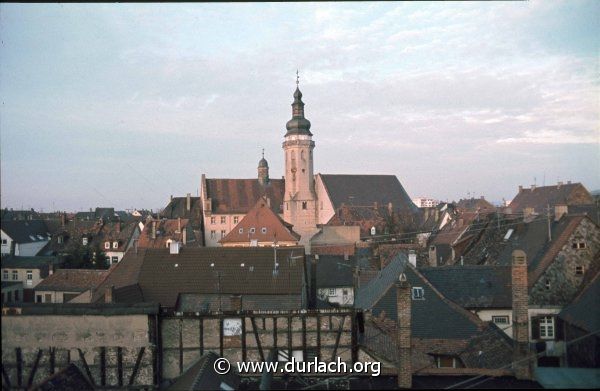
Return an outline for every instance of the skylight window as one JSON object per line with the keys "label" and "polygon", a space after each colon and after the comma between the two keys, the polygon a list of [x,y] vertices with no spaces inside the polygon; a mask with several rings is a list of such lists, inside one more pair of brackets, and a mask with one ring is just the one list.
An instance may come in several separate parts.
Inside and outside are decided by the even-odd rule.
{"label": "skylight window", "polygon": [[505,241],[509,240],[509,239],[514,231],[514,229],[510,228],[505,235],[503,239]]}

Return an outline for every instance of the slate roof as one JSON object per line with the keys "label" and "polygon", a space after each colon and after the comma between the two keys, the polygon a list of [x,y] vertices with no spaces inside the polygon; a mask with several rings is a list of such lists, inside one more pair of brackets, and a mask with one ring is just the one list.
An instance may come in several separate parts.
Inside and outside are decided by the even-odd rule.
{"label": "slate roof", "polygon": [[[266,198],[260,197],[253,207],[242,219],[224,238],[219,241],[221,243],[247,243],[251,240],[256,240],[259,242],[294,242],[297,244],[301,237],[291,229],[291,225],[284,222],[282,218],[269,207]],[[252,227],[254,230],[253,234],[251,231]],[[266,232],[262,232],[266,227]]]}
{"label": "slate roof", "polygon": [[461,199],[456,203],[456,207],[461,210],[470,211],[495,211],[496,207],[483,198],[471,198],[469,199]]}
{"label": "slate roof", "polygon": [[353,273],[356,266],[356,259],[351,257],[346,261],[344,256],[328,255],[319,255],[319,259],[316,262],[316,288],[322,288],[345,287],[352,287],[354,284],[354,280]]}
{"label": "slate roof", "polygon": [[418,269],[435,288],[447,298],[466,308],[512,308],[512,299],[511,266],[460,266],[428,267]]}
{"label": "slate roof", "polygon": [[238,389],[240,385],[240,378],[236,371],[231,371],[224,375],[220,375],[215,372],[214,367],[215,361],[220,357],[215,353],[211,351],[200,357],[196,363],[194,364],[179,377],[174,384],[167,388],[167,390],[178,391],[213,390],[222,389]]}
{"label": "slate roof", "polygon": [[35,288],[36,291],[53,291],[76,292],[83,292],[99,285],[108,274],[107,270],[72,269],[71,269],[59,269],[39,283]]}
{"label": "slate roof", "polygon": [[563,319],[567,322],[577,327],[590,332],[600,330],[600,272],[594,278],[574,300],[565,308],[560,312],[559,317]]}
{"label": "slate roof", "polygon": [[283,213],[284,180],[282,179],[271,179],[267,185],[261,185],[257,179],[205,179],[207,195],[212,201],[212,212],[217,214],[246,213],[252,208],[261,196],[265,196],[270,199],[271,207],[276,213]]}
{"label": "slate roof", "polygon": [[35,242],[48,241],[50,236],[48,230],[44,221],[40,220],[2,220],[1,225],[1,229],[12,239],[18,243],[30,243]]}
{"label": "slate roof", "polygon": [[[177,311],[186,312],[202,312],[219,311],[219,305],[222,311],[229,311],[233,310],[231,303],[231,295],[223,294],[219,295],[215,294],[181,293],[177,301]],[[272,311],[279,310],[284,310],[303,309],[302,297],[296,294],[294,295],[266,295],[246,294],[242,296],[242,310],[268,310]]]}
{"label": "slate roof", "polygon": [[48,268],[48,264],[58,265],[62,262],[56,257],[50,256],[34,256],[30,257],[16,256],[7,256],[1,258],[1,267],[4,268],[19,269],[37,269]]}
{"label": "slate roof", "polygon": [[190,210],[187,210],[187,197],[173,197],[167,205],[161,212],[161,217],[164,217],[168,219],[178,219],[176,218],[191,219],[193,227],[200,227],[202,219],[202,202],[200,197],[190,197]]}
{"label": "slate roof", "polygon": [[360,288],[355,296],[355,308],[371,309],[374,317],[381,316],[385,311],[385,317],[394,321],[397,317],[396,282],[403,271],[412,288],[421,287],[424,291],[424,300],[413,300],[411,314],[412,318],[411,327],[413,338],[436,339],[459,339],[466,340],[478,334],[485,325],[477,317],[441,295],[418,271],[408,264],[406,255],[400,253],[380,272],[378,276],[365,286]]}
{"label": "slate roof", "polygon": [[274,251],[270,248],[251,247],[247,248],[235,247],[228,248],[220,247],[183,247],[178,254],[170,254],[168,249],[139,249],[138,252],[130,251],[124,256],[120,263],[111,268],[106,280],[97,289],[92,300],[101,300],[106,286],[120,287],[139,284],[145,301],[158,302],[165,307],[175,307],[179,293],[219,294],[219,279],[217,271],[221,273],[220,290],[222,295],[240,294],[245,295],[302,295],[304,283],[302,259],[296,259],[289,265],[288,256],[304,256],[304,247],[282,247],[277,250],[278,271],[274,276]]}
{"label": "slate roof", "polygon": [[342,204],[361,206],[370,206],[376,204],[386,206],[391,202],[395,211],[400,210],[414,212],[418,212],[418,208],[412,201],[395,175],[341,175],[319,174],[335,209],[340,208]]}
{"label": "slate roof", "polygon": [[[199,244],[196,240],[193,230],[189,221],[189,219],[163,219],[159,220],[153,220],[146,223],[143,230],[140,235],[138,245],[139,248],[165,248],[168,240],[183,242],[183,232],[186,231],[186,246],[189,246],[193,244]],[[156,224],[156,237],[152,239],[153,224]]]}
{"label": "slate roof", "polygon": [[523,188],[510,203],[509,207],[513,213],[518,213],[523,211],[523,209],[529,207],[534,208],[537,213],[543,213],[548,204],[552,207],[558,204],[594,204],[593,197],[581,183],[568,184],[536,187],[532,189]]}

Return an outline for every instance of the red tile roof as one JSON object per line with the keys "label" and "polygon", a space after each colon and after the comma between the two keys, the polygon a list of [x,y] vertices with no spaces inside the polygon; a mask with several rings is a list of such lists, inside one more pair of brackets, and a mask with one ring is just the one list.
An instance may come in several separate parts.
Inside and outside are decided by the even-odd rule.
{"label": "red tile roof", "polygon": [[[186,241],[192,239],[188,225],[189,219],[164,219],[162,220],[153,220],[148,222],[145,226],[139,238],[138,247],[141,248],[165,248],[168,240],[183,242],[183,231],[188,230]],[[155,225],[156,238],[152,237],[153,224]]]}
{"label": "red tile roof", "polygon": [[271,179],[266,186],[262,186],[257,179],[206,179],[207,195],[212,201],[212,212],[217,214],[242,213],[247,213],[255,204],[262,195],[270,198],[271,208],[278,213],[282,212],[284,189],[284,179]]}
{"label": "red tile roof", "polygon": [[301,236],[291,230],[291,225],[285,223],[278,214],[271,210],[265,197],[261,197],[254,206],[244,217],[224,238],[220,240],[220,243],[245,243],[255,239],[259,242],[298,242]]}
{"label": "red tile roof", "polygon": [[71,269],[59,269],[40,283],[35,288],[36,291],[53,291],[76,292],[83,292],[89,289],[94,288],[100,284],[108,274],[108,270]]}

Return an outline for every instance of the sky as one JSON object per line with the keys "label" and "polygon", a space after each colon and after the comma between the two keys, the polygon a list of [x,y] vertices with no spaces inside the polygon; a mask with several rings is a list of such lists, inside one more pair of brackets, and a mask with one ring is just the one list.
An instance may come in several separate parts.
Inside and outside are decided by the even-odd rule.
{"label": "sky", "polygon": [[163,209],[171,196],[198,195],[202,173],[211,178],[254,178],[263,147],[272,179],[283,176],[283,138],[290,113],[298,68],[306,116],[312,123],[315,174],[395,174],[411,197],[424,196],[449,201],[474,196],[497,202],[515,197],[518,186],[548,185],[563,181],[582,182],[590,191],[600,189],[600,1],[574,1],[489,2],[180,4],[0,4],[0,158],[2,207],[73,211],[99,207]]}

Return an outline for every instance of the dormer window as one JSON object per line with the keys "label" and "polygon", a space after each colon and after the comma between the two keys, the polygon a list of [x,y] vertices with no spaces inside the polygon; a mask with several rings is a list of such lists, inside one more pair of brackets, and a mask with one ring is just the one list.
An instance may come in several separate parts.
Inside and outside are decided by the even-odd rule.
{"label": "dormer window", "polygon": [[585,249],[586,247],[586,243],[582,241],[572,242],[572,248],[575,249]]}
{"label": "dormer window", "polygon": [[412,299],[415,300],[424,300],[424,289],[421,287],[413,287],[412,290]]}
{"label": "dormer window", "polygon": [[106,241],[108,242],[105,242],[105,247],[104,245],[105,249],[110,249],[110,242]]}
{"label": "dormer window", "polygon": [[234,216],[233,219],[234,224],[238,224],[239,220],[239,216]]}
{"label": "dormer window", "polygon": [[261,233],[264,234],[268,233],[267,232],[267,228],[266,227],[262,227],[261,229]]}
{"label": "dormer window", "polygon": [[238,230],[239,234],[243,234],[243,228],[239,228],[239,232]]}
{"label": "dormer window", "polygon": [[117,249],[119,245],[118,246],[118,241],[114,241],[113,244],[113,249]]}
{"label": "dormer window", "polygon": [[575,275],[582,276],[584,273],[584,266],[576,266],[575,269]]}
{"label": "dormer window", "polygon": [[84,245],[88,245],[88,239],[87,237],[83,237],[82,240],[82,244]]}
{"label": "dormer window", "polygon": [[253,227],[251,228],[250,228],[249,232],[253,234],[255,233],[255,228]]}

